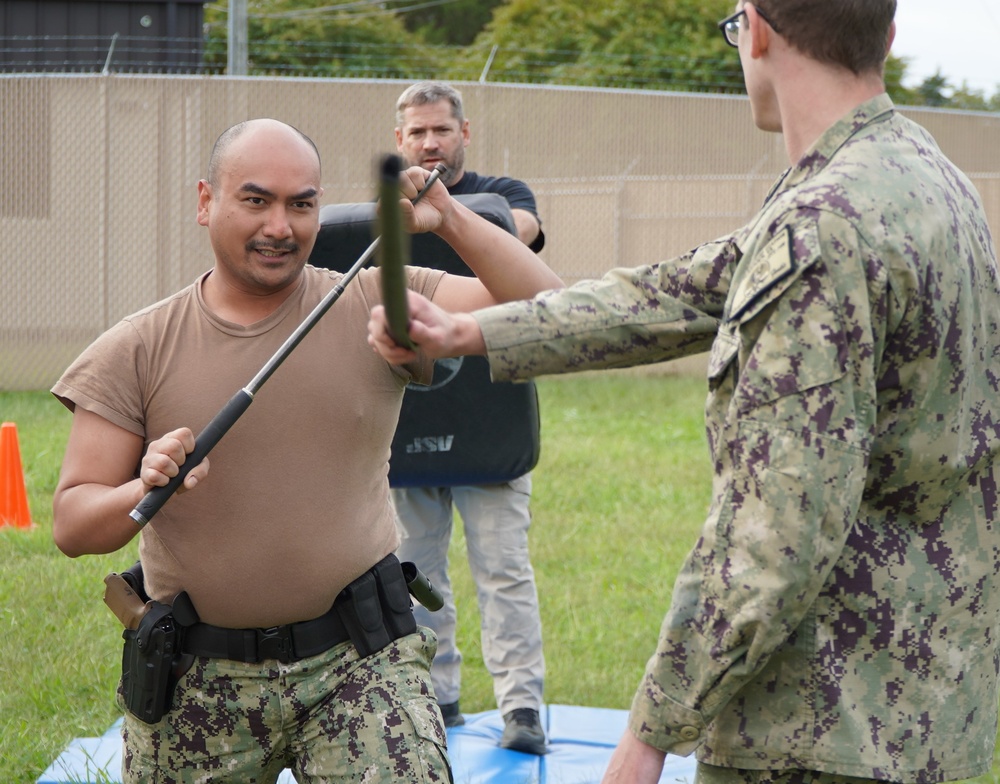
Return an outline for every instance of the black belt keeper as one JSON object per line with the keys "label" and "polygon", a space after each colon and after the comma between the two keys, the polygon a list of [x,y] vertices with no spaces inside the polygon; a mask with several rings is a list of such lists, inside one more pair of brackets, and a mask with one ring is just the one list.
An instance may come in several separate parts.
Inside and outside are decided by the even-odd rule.
{"label": "black belt keeper", "polygon": [[317,655],[340,643],[351,640],[362,658],[377,652],[394,640],[417,631],[407,586],[398,558],[392,553],[344,588],[329,611],[316,619],[268,628],[246,629],[232,629],[197,623],[184,629],[182,646],[185,653],[252,663],[273,659],[287,663]]}

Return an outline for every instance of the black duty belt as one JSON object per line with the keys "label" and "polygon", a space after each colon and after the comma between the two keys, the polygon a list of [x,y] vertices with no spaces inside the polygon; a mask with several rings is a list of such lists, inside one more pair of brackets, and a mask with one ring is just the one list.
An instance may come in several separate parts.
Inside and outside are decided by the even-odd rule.
{"label": "black duty belt", "polygon": [[[350,640],[360,656],[365,657],[383,649],[392,641],[415,632],[417,628],[412,609],[411,592],[430,610],[438,609],[444,601],[439,594],[411,562],[401,565],[394,554],[389,554],[343,589],[328,612],[317,619],[269,628],[230,629],[197,622],[188,624],[182,621],[181,652],[202,656],[254,663],[269,659],[275,659],[287,663],[317,655],[340,643]],[[193,621],[197,617],[192,606],[190,613]]]}
{"label": "black duty belt", "polygon": [[249,663],[255,663],[268,659],[275,659],[284,663],[292,662],[317,655],[338,644],[348,641],[351,637],[334,607],[325,614],[312,620],[267,628],[233,629],[198,623],[185,628],[181,647],[183,652],[213,658],[222,658]]}

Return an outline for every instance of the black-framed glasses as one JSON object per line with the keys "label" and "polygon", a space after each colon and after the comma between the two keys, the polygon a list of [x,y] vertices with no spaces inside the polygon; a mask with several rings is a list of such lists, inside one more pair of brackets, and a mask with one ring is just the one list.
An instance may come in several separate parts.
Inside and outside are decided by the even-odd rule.
{"label": "black-framed glasses", "polygon": [[[745,7],[735,13],[719,22],[718,27],[722,33],[727,44],[734,48],[738,48],[738,38],[741,24],[740,17],[745,16],[746,12]],[[754,5],[758,13],[776,33],[780,32],[777,27],[762,10],[759,6]]]}

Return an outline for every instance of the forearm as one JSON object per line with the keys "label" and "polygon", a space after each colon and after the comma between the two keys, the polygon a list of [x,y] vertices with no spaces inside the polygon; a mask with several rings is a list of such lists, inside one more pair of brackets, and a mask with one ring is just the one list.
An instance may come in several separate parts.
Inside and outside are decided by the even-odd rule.
{"label": "forearm", "polygon": [[681,300],[660,295],[658,284],[659,272],[654,266],[635,270],[616,270],[599,281],[585,281],[566,289],[544,293],[529,302],[519,302],[478,311],[474,315],[483,333],[495,381],[521,379],[540,375],[632,366],[668,360],[708,350],[718,329],[718,320],[713,314],[697,310]]}
{"label": "forearm", "polygon": [[[411,291],[409,297],[410,309],[409,336],[425,355],[433,359],[456,356],[485,354],[485,346],[479,326],[469,313],[449,313]],[[383,306],[375,306],[369,324],[369,343],[375,351],[392,364],[403,365],[414,361],[416,354],[411,350],[397,345],[389,330]]]}
{"label": "forearm", "polygon": [[533,252],[514,235],[485,220],[456,201],[448,216],[437,232],[462,258],[489,292],[496,303],[529,298],[541,291],[563,287],[561,279]]}
{"label": "forearm", "polygon": [[630,730],[626,729],[615,750],[602,780],[602,784],[656,784],[660,780],[664,763],[665,754],[659,750],[640,742]]}
{"label": "forearm", "polygon": [[469,314],[453,314],[454,324],[453,334],[454,344],[448,355],[453,357],[462,356],[481,356],[486,354],[486,344],[481,330],[473,315]]}
{"label": "forearm", "polygon": [[717,333],[738,252],[730,236],[703,245],[679,258],[649,266],[612,270],[599,280],[584,281],[561,291],[547,292],[527,303],[516,303],[474,314],[484,334],[494,380],[522,379],[538,375],[633,366],[664,361],[709,350]]}
{"label": "forearm", "polygon": [[[177,473],[186,456],[194,448],[195,438],[189,428],[180,428],[170,432],[150,444],[143,456],[143,437],[117,426],[100,416],[77,406],[59,481],[53,499],[53,537],[60,550],[70,556],[114,552],[129,542],[140,529],[129,514],[152,487],[164,485]],[[177,493],[189,489],[208,474],[208,458],[191,470]]]}
{"label": "forearm", "polygon": [[144,496],[144,485],[138,478],[122,486],[114,488],[96,484],[84,484],[59,490],[54,497],[53,539],[60,550],[71,558],[86,554],[98,554],[114,552],[125,546],[141,530],[129,514]]}

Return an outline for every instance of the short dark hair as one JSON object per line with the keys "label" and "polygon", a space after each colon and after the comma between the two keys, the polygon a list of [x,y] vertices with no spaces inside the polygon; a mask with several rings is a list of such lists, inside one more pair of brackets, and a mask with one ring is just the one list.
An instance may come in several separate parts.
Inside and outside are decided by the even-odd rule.
{"label": "short dark hair", "polygon": [[763,0],[759,3],[754,0],[748,0],[753,5],[759,5],[762,11],[786,40],[804,54],[818,61],[843,66],[858,75],[874,71],[881,73],[888,53],[890,28],[896,11],[896,0]]}
{"label": "short dark hair", "polygon": [[405,120],[404,111],[410,107],[436,103],[442,100],[447,100],[452,108],[452,115],[461,126],[464,120],[464,114],[462,97],[460,92],[449,85],[439,82],[423,81],[410,86],[399,97],[396,104],[396,121],[397,127],[403,127]]}

